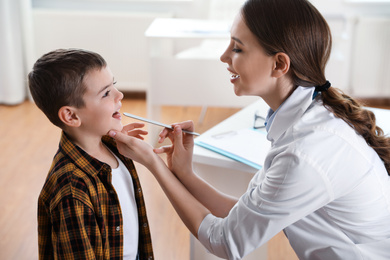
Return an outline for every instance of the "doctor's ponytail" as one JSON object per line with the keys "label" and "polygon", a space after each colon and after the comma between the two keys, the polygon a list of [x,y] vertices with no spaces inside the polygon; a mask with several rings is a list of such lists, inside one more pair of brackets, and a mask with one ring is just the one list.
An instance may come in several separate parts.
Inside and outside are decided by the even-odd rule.
{"label": "doctor's ponytail", "polygon": [[383,161],[389,176],[390,174],[390,138],[384,135],[383,129],[376,125],[376,119],[374,113],[371,111],[363,108],[361,104],[344,93],[340,90],[335,88],[329,88],[328,91],[322,92],[321,96],[323,103],[328,110],[332,111],[335,116],[342,119],[350,125],[359,134],[365,139],[368,145],[372,147]]}
{"label": "doctor's ponytail", "polygon": [[[325,67],[330,55],[332,44],[331,32],[326,21],[316,8],[307,0],[247,0],[240,11],[247,26],[254,35],[267,54],[271,56],[281,52],[287,54],[290,59],[290,73],[294,85],[306,87],[320,86],[326,84]],[[320,96],[325,107],[347,123],[366,140],[367,144],[373,148],[383,161],[389,175],[390,175],[390,138],[385,136],[381,128],[377,127],[375,116],[371,111],[364,109],[360,103],[336,88],[331,87],[326,91],[322,91]]]}

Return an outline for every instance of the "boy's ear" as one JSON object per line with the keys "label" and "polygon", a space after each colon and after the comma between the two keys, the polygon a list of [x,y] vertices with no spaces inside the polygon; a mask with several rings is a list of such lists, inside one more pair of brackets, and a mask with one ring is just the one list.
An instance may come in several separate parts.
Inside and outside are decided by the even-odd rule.
{"label": "boy's ear", "polygon": [[284,75],[289,71],[290,65],[290,59],[288,55],[282,52],[280,52],[274,55],[274,67],[272,72],[272,76],[278,78]]}
{"label": "boy's ear", "polygon": [[61,121],[66,125],[72,127],[79,127],[81,124],[81,120],[77,114],[77,110],[73,107],[69,106],[64,106],[59,109],[58,115]]}

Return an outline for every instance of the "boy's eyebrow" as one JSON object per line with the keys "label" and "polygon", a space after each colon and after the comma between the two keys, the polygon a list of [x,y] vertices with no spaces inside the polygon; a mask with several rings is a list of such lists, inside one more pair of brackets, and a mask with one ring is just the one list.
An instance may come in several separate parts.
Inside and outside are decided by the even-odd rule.
{"label": "boy's eyebrow", "polygon": [[98,93],[98,95],[106,89],[110,87],[113,83],[115,81],[114,78],[113,79],[112,83],[111,83],[108,85],[103,87]]}
{"label": "boy's eyebrow", "polygon": [[241,40],[237,38],[232,36],[231,38],[235,41],[243,45],[245,44],[241,41]]}

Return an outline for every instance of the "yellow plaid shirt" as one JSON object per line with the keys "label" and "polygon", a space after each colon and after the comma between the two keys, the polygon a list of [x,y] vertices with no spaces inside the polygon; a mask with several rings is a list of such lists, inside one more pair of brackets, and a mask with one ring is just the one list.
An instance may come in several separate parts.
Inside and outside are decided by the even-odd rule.
{"label": "yellow plaid shirt", "polygon": [[[123,222],[119,200],[111,182],[111,168],[107,165],[90,156],[67,138],[66,134],[62,133],[60,144],[45,183],[38,200],[38,231],[39,259],[123,259]],[[116,148],[115,143],[110,137],[106,136],[101,139],[123,162],[132,176],[139,217],[139,245],[138,250],[140,260],[146,260],[153,259],[153,251],[148,221],[141,186],[133,162],[119,154]]]}

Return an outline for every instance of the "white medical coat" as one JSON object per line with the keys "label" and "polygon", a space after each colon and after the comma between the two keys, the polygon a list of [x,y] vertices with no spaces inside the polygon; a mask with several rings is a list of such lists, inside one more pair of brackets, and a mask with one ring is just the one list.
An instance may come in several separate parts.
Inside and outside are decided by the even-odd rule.
{"label": "white medical coat", "polygon": [[298,87],[282,105],[276,114],[269,128],[267,138],[273,143],[264,163],[264,167],[255,175],[249,185],[247,192],[242,196],[226,218],[218,218],[210,214],[205,217],[198,231],[199,240],[211,252],[220,257],[231,259],[240,259],[269,240],[280,231],[284,231],[299,259],[390,259],[390,179],[382,161],[373,149],[369,147],[364,139],[342,120],[337,118],[323,106],[320,98],[312,99],[314,88]]}

